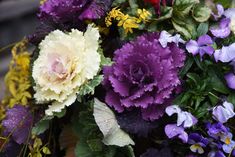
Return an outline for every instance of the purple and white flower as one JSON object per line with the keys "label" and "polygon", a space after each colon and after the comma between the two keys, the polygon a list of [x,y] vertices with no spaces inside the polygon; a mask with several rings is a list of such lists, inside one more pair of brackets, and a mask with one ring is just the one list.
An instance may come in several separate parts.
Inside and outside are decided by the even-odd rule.
{"label": "purple and white flower", "polygon": [[172,42],[176,44],[178,46],[179,43],[183,43],[184,45],[185,41],[179,36],[181,35],[177,34],[173,36],[169,33],[166,31],[162,31],[160,34],[159,41],[163,48],[166,48],[168,43],[172,43]]}
{"label": "purple and white flower", "polygon": [[214,18],[216,21],[220,18],[221,18],[224,13],[224,8],[221,4],[217,4],[216,7],[217,11],[216,9],[216,12],[213,12],[211,13]]}
{"label": "purple and white flower", "polygon": [[220,105],[213,108],[213,113],[212,111],[213,117],[213,118],[219,122],[223,123],[227,122],[230,118],[234,117],[235,113],[234,112],[234,108],[233,104],[230,103],[225,101],[223,104],[224,105]]}
{"label": "purple and white flower", "polygon": [[169,117],[170,116],[171,116],[176,113],[177,115],[177,126],[184,126],[182,127],[187,128],[191,127],[197,123],[197,119],[190,113],[185,111],[182,111],[177,105],[173,105],[168,107],[167,107],[165,111]]}

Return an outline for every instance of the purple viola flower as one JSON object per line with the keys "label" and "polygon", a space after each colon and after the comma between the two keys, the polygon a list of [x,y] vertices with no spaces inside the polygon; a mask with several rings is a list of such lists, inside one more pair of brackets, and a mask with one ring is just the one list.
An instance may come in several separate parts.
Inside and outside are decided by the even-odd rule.
{"label": "purple viola flower", "polygon": [[185,111],[183,111],[176,105],[171,105],[173,106],[168,106],[165,111],[166,112],[168,116],[172,116],[175,112],[177,115],[177,126],[184,126],[182,127],[187,128],[191,127],[197,123],[197,119],[190,113]]}
{"label": "purple viola flower", "polygon": [[40,12],[38,15],[40,19],[44,22],[48,22],[58,24],[63,24],[67,25],[76,24],[74,25],[81,23],[81,20],[90,19],[88,20],[98,19],[104,15],[109,8],[112,2],[112,0],[48,0],[40,6]]}
{"label": "purple viola flower", "polygon": [[189,136],[188,143],[191,144],[190,149],[192,152],[202,154],[204,153],[204,149],[208,144],[209,143],[208,139],[205,138],[197,133],[191,133]]}
{"label": "purple viola flower", "polygon": [[167,47],[163,48],[158,40],[160,35],[157,33],[147,33],[137,38],[136,40],[126,44],[120,49],[115,52],[114,63],[112,66],[107,66],[103,68],[104,78],[103,84],[107,91],[105,99],[106,103],[117,111],[122,112],[125,110],[129,110],[136,108],[141,110],[143,119],[148,120],[155,120],[160,118],[164,113],[165,109],[170,103],[172,93],[179,87],[181,83],[178,76],[179,69],[184,65],[185,55],[183,50],[178,47],[175,43],[169,43]]}
{"label": "purple viola flower", "polygon": [[206,129],[207,127],[207,132],[209,136],[217,140],[219,140],[222,136],[227,134],[229,131],[230,130],[221,123],[219,122],[214,124],[208,123],[207,122]]}
{"label": "purple viola flower", "polygon": [[216,37],[219,38],[225,38],[229,36],[231,32],[230,27],[230,21],[232,21],[228,18],[225,18],[221,20],[219,24],[219,26],[213,27],[210,28],[211,33]]}
{"label": "purple viola flower", "polygon": [[235,33],[235,8],[230,8],[226,10],[224,14],[225,16],[231,20],[230,24],[230,28],[233,33]]}
{"label": "purple viola flower", "polygon": [[4,128],[4,135],[8,136],[8,135],[12,133],[12,138],[16,143],[21,144],[25,143],[27,141],[29,134],[30,136],[30,132],[32,125],[33,121],[33,117],[31,113],[30,112],[29,108],[20,105],[16,105],[12,108],[7,110],[6,114],[6,118],[2,121],[2,125]]}
{"label": "purple viola flower", "polygon": [[218,150],[216,151],[211,151],[208,155],[208,157],[226,157],[222,151]]}
{"label": "purple viola flower", "polygon": [[214,54],[214,57],[216,61],[227,62],[235,61],[235,43],[232,44],[228,46],[223,46],[222,49],[216,50]]}
{"label": "purple viola flower", "polygon": [[183,127],[179,126],[178,126],[175,124],[169,124],[165,126],[165,133],[167,136],[167,137],[171,139],[172,138],[176,138],[176,137],[182,140],[183,143],[187,143],[188,141],[188,134],[185,132]]}
{"label": "purple viola flower", "polygon": [[234,89],[235,89],[235,77],[234,73],[229,73],[225,75],[225,79],[229,88]]}
{"label": "purple viola flower", "polygon": [[233,104],[232,104],[228,102],[224,102],[223,105],[220,105],[213,108],[213,113],[212,111],[213,117],[213,118],[219,122],[223,123],[227,122],[230,118],[234,117],[235,113],[234,112],[234,108]]}
{"label": "purple viola flower", "polygon": [[224,13],[224,9],[223,5],[219,4],[217,4],[216,7],[216,12],[213,12],[211,13],[214,18],[216,21],[220,18],[221,18]]}
{"label": "purple viola flower", "polygon": [[197,41],[193,40],[191,40],[186,44],[186,48],[188,52],[193,54],[194,55],[200,54],[200,55],[202,58],[204,54],[207,54],[211,56],[213,54],[214,50],[213,46],[212,48],[213,41],[209,35],[203,35],[199,37]]}

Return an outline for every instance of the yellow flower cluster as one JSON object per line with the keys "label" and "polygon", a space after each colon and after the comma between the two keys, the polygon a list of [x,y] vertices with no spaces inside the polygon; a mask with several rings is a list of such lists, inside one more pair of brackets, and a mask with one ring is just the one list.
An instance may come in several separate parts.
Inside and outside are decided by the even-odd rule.
{"label": "yellow flower cluster", "polygon": [[45,3],[47,0],[40,0],[40,3],[41,5]]}
{"label": "yellow flower cluster", "polygon": [[138,28],[140,23],[144,23],[147,22],[151,15],[152,14],[148,11],[144,9],[138,9],[137,12],[138,17],[134,17],[127,14],[122,13],[120,10],[121,9],[113,8],[108,14],[105,20],[106,26],[109,27],[112,25],[112,20],[114,20],[118,21],[118,24],[116,24],[120,27],[123,27],[123,30],[124,28],[126,35],[128,32],[133,33],[133,30],[131,29],[135,29]]}
{"label": "yellow flower cluster", "polygon": [[30,77],[30,54],[27,52],[26,47],[27,42],[28,41],[24,40],[15,45],[12,49],[12,59],[10,63],[9,70],[5,77],[5,83],[7,91],[8,92],[2,102],[5,106],[6,105],[11,108],[12,107],[16,104],[18,103],[23,105],[27,105],[28,103],[28,99],[32,98],[32,96],[29,90],[31,86]]}

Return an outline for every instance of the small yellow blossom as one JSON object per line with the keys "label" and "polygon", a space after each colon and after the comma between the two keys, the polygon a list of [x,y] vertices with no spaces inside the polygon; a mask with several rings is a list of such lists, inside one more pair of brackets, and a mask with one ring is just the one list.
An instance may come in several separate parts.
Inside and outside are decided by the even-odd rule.
{"label": "small yellow blossom", "polygon": [[30,55],[27,51],[26,45],[27,41],[23,40],[15,45],[12,50],[12,57],[13,57],[10,63],[9,70],[5,77],[5,82],[6,88],[8,93],[3,100],[2,103],[8,106],[8,107],[12,107],[16,104],[19,103],[23,105],[27,105],[28,103],[28,99],[32,98],[32,96],[29,90],[31,88],[30,75]]}
{"label": "small yellow blossom", "polygon": [[40,5],[44,4],[47,0],[40,0]]}
{"label": "small yellow blossom", "polygon": [[151,16],[151,13],[145,9],[141,9],[143,10],[139,9],[138,8],[137,13],[139,17],[140,22],[144,22],[142,23],[148,22],[148,20]]}
{"label": "small yellow blossom", "polygon": [[109,27],[112,25],[112,20],[114,20],[118,21],[118,25],[116,26],[123,27],[124,30],[127,35],[128,32],[133,33],[133,30],[131,29],[135,29],[139,28],[139,23],[143,22],[143,23],[147,22],[149,18],[152,15],[147,10],[143,9],[138,9],[137,13],[139,17],[134,17],[127,14],[122,13],[120,10],[121,9],[113,8],[109,13],[106,18],[105,21],[106,22],[106,26]]}

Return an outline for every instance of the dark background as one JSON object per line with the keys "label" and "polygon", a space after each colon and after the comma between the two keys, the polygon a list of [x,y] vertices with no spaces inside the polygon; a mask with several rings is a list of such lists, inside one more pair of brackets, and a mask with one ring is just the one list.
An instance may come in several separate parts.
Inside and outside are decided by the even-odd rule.
{"label": "dark background", "polygon": [[[0,50],[5,47],[22,39],[27,35],[32,34],[36,28],[38,24],[38,20],[36,16],[36,14],[38,11],[39,4],[39,0],[0,0]],[[11,53],[10,48],[0,51],[0,100],[4,94],[4,87],[3,78],[6,73],[8,69],[8,65],[11,58]]]}

